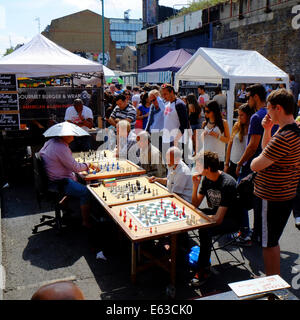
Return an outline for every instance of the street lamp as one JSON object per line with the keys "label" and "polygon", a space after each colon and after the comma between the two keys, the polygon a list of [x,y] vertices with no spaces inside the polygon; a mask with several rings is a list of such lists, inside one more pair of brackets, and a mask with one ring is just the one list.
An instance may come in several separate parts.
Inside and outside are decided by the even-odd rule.
{"label": "street lamp", "polygon": [[102,63],[104,66],[104,56],[105,58],[104,49],[105,49],[104,42],[104,30],[105,32],[104,27],[104,0],[101,0],[102,4]]}

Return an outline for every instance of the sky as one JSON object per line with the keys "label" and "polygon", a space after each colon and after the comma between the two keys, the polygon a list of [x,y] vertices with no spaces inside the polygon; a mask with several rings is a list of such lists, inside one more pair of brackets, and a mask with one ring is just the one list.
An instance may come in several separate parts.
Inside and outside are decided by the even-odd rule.
{"label": "sky", "polygon": [[[102,14],[102,4],[101,0],[0,0],[0,57],[5,53],[7,48],[14,47],[20,43],[25,43],[31,40],[35,35],[39,33],[39,27],[41,32],[50,24],[52,20],[87,9],[91,10],[99,14]],[[125,10],[130,9],[130,18],[135,19],[142,18],[142,0],[104,0],[104,16],[108,18],[123,18]],[[159,0],[159,5],[163,5],[180,9],[182,5],[191,2],[190,0]]]}

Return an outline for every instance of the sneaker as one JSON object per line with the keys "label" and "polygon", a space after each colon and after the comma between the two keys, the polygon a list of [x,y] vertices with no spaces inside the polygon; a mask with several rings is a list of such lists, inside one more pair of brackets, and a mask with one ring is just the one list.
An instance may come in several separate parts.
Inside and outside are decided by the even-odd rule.
{"label": "sneaker", "polygon": [[235,241],[238,245],[245,246],[250,246],[252,245],[251,236],[249,235],[245,236],[241,236],[237,237]]}
{"label": "sneaker", "polygon": [[211,276],[211,272],[209,267],[207,268],[205,268],[200,271],[196,272],[195,276],[194,277],[191,281],[191,285],[196,287],[199,286],[203,285],[209,278]]}
{"label": "sneaker", "polygon": [[300,217],[296,217],[295,219],[295,223],[296,229],[297,227],[300,231]]}

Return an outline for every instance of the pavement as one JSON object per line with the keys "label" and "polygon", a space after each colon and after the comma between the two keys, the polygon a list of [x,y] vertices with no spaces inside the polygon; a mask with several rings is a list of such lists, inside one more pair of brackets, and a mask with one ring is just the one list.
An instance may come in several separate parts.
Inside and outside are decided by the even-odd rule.
{"label": "pavement", "polygon": [[[31,168],[27,168],[18,173],[18,178],[11,182],[9,187],[1,191],[1,204],[2,264],[5,270],[6,280],[3,296],[3,300],[29,300],[35,291],[42,285],[58,280],[70,280],[79,286],[87,300],[155,300],[166,301],[171,298],[165,293],[170,281],[167,273],[161,269],[155,267],[138,274],[136,284],[132,284],[130,278],[130,242],[118,230],[115,224],[108,219],[95,223],[93,235],[88,234],[80,226],[80,214],[75,212],[73,216],[73,223],[61,234],[57,234],[55,230],[49,227],[44,227],[38,234],[32,234],[32,227],[40,222],[40,217],[44,214],[54,215],[53,211],[46,202],[39,208],[35,196]],[[184,257],[178,258],[176,294],[174,299],[179,300],[194,299],[200,297],[229,291],[228,283],[250,279],[259,276],[264,276],[264,272],[261,248],[255,243],[250,247],[242,248],[245,259],[245,266],[235,266],[232,257],[223,250],[219,250],[220,266],[212,253],[213,274],[209,280],[199,288],[193,288],[189,284],[192,275],[186,263]],[[283,279],[293,286],[290,291],[300,299],[299,281],[300,275],[300,259],[299,255],[300,231],[295,228],[292,214],[280,242],[281,248],[281,275]],[[107,260],[96,259],[96,253],[102,250]],[[101,211],[101,206],[93,209],[105,217],[105,213]],[[239,256],[237,247],[232,247],[231,252]],[[250,220],[252,225],[253,216],[250,212]]]}

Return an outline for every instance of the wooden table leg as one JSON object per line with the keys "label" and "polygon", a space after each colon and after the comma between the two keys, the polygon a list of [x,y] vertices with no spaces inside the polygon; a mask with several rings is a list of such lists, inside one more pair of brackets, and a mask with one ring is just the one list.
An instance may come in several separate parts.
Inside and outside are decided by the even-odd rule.
{"label": "wooden table leg", "polygon": [[132,283],[136,284],[136,248],[136,244],[132,242],[131,255],[131,279]]}
{"label": "wooden table leg", "polygon": [[177,234],[173,234],[172,236],[171,234],[171,270],[170,274],[171,278],[171,283],[175,288],[176,278],[176,263],[177,245]]}

